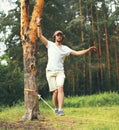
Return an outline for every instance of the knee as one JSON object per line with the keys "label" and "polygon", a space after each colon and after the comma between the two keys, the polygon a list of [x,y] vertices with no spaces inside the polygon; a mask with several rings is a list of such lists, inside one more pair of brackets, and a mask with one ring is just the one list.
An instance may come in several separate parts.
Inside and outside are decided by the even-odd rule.
{"label": "knee", "polygon": [[64,92],[64,91],[63,87],[58,87],[58,92]]}
{"label": "knee", "polygon": [[53,93],[53,95],[57,95],[58,94],[58,90],[55,90]]}

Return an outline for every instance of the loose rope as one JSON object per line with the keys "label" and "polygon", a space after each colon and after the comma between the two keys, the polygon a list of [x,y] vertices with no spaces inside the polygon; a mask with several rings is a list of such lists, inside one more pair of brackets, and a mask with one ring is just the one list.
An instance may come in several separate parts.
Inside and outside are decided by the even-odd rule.
{"label": "loose rope", "polygon": [[41,95],[38,94],[39,99],[40,99],[51,109],[54,113],[54,109],[42,98]]}

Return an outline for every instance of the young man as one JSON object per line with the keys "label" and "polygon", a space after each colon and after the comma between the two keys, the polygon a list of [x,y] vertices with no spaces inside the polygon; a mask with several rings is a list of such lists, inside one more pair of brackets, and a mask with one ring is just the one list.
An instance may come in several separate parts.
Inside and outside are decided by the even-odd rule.
{"label": "young man", "polygon": [[54,103],[55,109],[55,114],[63,116],[64,114],[63,110],[62,109],[64,101],[64,92],[63,87],[65,78],[64,69],[64,61],[66,56],[72,55],[76,56],[80,56],[88,52],[93,50],[96,51],[96,47],[94,46],[91,47],[87,49],[81,51],[77,51],[72,49],[67,46],[63,45],[62,42],[65,37],[62,31],[58,30],[53,34],[53,38],[54,42],[52,42],[46,39],[42,34],[41,28],[39,27],[40,23],[40,19],[37,19],[38,31],[38,37],[39,37],[41,41],[46,47],[48,51],[48,61],[46,69],[46,75],[49,86],[49,90],[52,92],[53,92],[52,98]]}

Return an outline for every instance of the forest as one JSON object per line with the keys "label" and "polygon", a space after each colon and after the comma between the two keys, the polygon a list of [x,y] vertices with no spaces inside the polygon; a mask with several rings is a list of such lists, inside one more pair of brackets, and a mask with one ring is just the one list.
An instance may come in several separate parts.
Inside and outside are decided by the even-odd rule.
{"label": "forest", "polygon": [[[66,78],[64,88],[65,96],[74,96],[89,95],[101,93],[106,92],[119,92],[119,29],[119,0],[62,0],[45,0],[45,3],[41,22],[43,34],[47,39],[52,40],[52,36],[55,30],[62,30],[65,35],[64,44],[76,50],[82,50],[94,45],[98,48],[97,52],[91,52],[79,57],[70,56],[66,58],[65,63],[65,70]],[[7,49],[5,51],[4,55],[0,56],[0,62],[1,60],[0,69],[0,104],[7,105],[14,105],[17,101],[23,100],[24,94],[24,71],[23,60],[22,43],[20,37],[20,3],[18,0],[14,2],[11,0],[9,4],[15,4],[15,8],[10,10],[7,14],[3,11],[0,12],[0,33],[2,34],[0,37],[0,43],[4,43]],[[38,84],[39,92],[42,96],[46,98],[50,96],[49,90],[45,74],[45,70],[47,62],[47,51],[44,45],[38,39],[37,43],[38,75]],[[30,11],[32,12],[34,4],[34,0],[30,0]],[[8,64],[1,64],[4,59]]]}

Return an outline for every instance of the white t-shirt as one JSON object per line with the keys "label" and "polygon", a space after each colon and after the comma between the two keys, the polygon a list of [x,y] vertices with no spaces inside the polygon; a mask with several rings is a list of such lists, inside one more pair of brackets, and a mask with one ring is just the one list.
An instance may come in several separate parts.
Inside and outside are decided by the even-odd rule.
{"label": "white t-shirt", "polygon": [[46,69],[46,70],[57,71],[63,71],[64,69],[64,61],[66,56],[70,55],[70,54],[72,50],[73,49],[71,49],[68,47],[64,45],[61,46],[61,48],[57,47],[58,46],[54,43],[50,41],[48,41],[48,45],[46,46],[48,50],[48,63]]}

